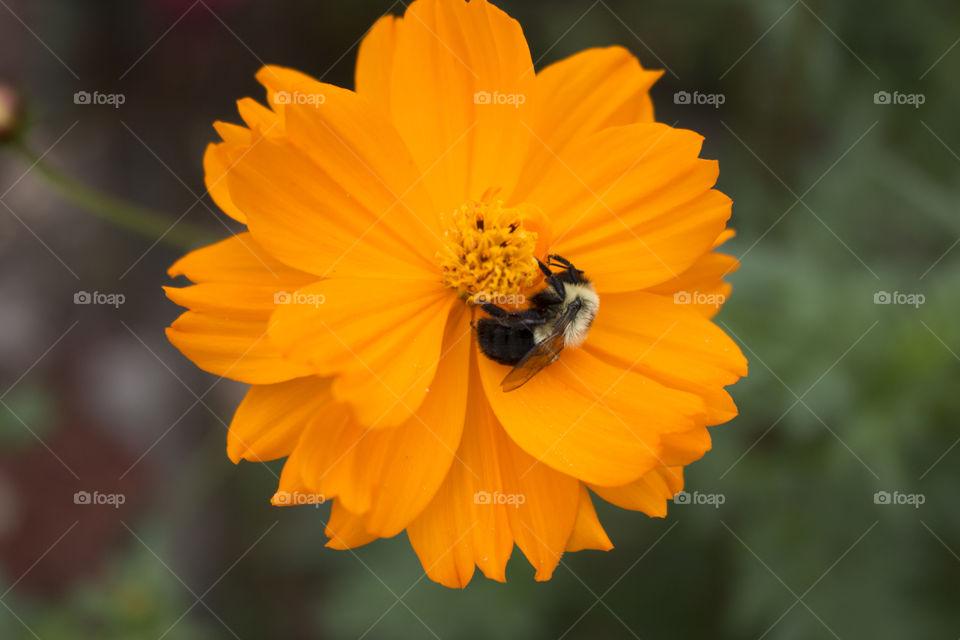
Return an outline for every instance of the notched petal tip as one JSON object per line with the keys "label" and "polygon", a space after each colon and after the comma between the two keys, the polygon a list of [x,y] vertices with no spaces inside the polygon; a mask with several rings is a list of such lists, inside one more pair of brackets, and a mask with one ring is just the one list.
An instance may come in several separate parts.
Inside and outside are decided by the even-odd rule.
{"label": "notched petal tip", "polygon": [[246,447],[238,446],[234,445],[229,439],[226,448],[226,453],[228,458],[234,465],[238,465],[245,457],[248,451]]}
{"label": "notched petal tip", "polygon": [[292,81],[297,82],[317,82],[315,79],[308,75],[295,69],[279,65],[266,64],[256,72],[255,77],[260,84],[269,89],[277,88]]}
{"label": "notched petal tip", "polygon": [[183,264],[187,256],[184,256],[174,262],[167,270],[167,275],[173,278],[183,275],[185,275],[185,272]]}

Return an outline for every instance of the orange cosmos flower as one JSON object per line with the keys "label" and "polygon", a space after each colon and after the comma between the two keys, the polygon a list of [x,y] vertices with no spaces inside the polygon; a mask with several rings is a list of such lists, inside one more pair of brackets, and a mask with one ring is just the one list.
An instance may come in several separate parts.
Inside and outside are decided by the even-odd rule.
{"label": "orange cosmos flower", "polygon": [[[287,458],[274,504],[295,504],[317,495],[334,502],[326,530],[331,548],[348,549],[406,531],[429,577],[447,586],[463,587],[478,567],[487,577],[501,581],[515,543],[534,567],[538,581],[549,579],[564,551],[613,548],[592,507],[591,492],[619,506],[663,518],[667,500],[682,488],[682,469],[710,448],[708,428],[738,414],[724,387],[746,374],[746,362],[735,344],[709,320],[730,290],[722,279],[738,262],[712,250],[733,234],[725,229],[732,202],[714,189],[718,163],[700,158],[701,136],[654,122],[648,89],[658,77],[620,47],[587,50],[535,73],[521,27],[484,0],[416,0],[401,18],[383,17],[360,45],[355,93],[276,66],[259,71],[269,108],[247,98],[237,103],[245,126],[216,123],[222,142],[209,146],[204,159],[208,191],[223,210],[249,230],[188,255],[169,270],[197,284],[166,292],[188,310],[167,331],[170,341],[202,369],[252,385],[229,427],[228,453],[233,461]],[[568,347],[520,388],[506,393],[500,382],[510,370],[480,350],[474,325],[489,315],[476,304],[486,298],[515,313],[526,298],[549,286],[536,263],[552,254],[567,258],[590,279],[600,307],[582,345]]]}

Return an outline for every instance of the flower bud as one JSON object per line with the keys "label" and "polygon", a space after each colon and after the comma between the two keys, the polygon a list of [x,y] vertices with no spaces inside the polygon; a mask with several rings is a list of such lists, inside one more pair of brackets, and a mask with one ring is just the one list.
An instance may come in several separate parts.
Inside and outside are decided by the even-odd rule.
{"label": "flower bud", "polygon": [[21,102],[17,93],[10,87],[0,83],[0,142],[6,142],[15,138],[18,133],[22,123],[22,113]]}

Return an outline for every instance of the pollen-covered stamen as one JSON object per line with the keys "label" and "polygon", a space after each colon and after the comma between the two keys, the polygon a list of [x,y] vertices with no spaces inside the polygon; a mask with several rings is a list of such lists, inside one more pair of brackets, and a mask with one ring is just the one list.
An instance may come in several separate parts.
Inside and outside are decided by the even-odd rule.
{"label": "pollen-covered stamen", "polygon": [[445,284],[455,289],[461,297],[474,301],[482,297],[489,300],[502,296],[516,295],[533,285],[539,273],[536,257],[539,234],[524,223],[530,208],[526,206],[505,209],[501,200],[466,203],[443,219],[447,227],[444,233],[444,247],[437,255],[442,271]]}

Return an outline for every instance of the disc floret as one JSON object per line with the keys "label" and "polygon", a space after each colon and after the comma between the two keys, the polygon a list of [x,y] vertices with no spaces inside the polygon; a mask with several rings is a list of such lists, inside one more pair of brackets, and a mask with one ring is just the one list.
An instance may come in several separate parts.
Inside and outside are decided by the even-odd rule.
{"label": "disc floret", "polygon": [[533,285],[539,274],[536,256],[538,233],[524,227],[524,207],[504,207],[501,199],[487,202],[467,202],[445,218],[444,246],[438,254],[445,284],[457,290],[460,296],[472,302],[481,298],[492,299],[504,296],[515,296]]}

